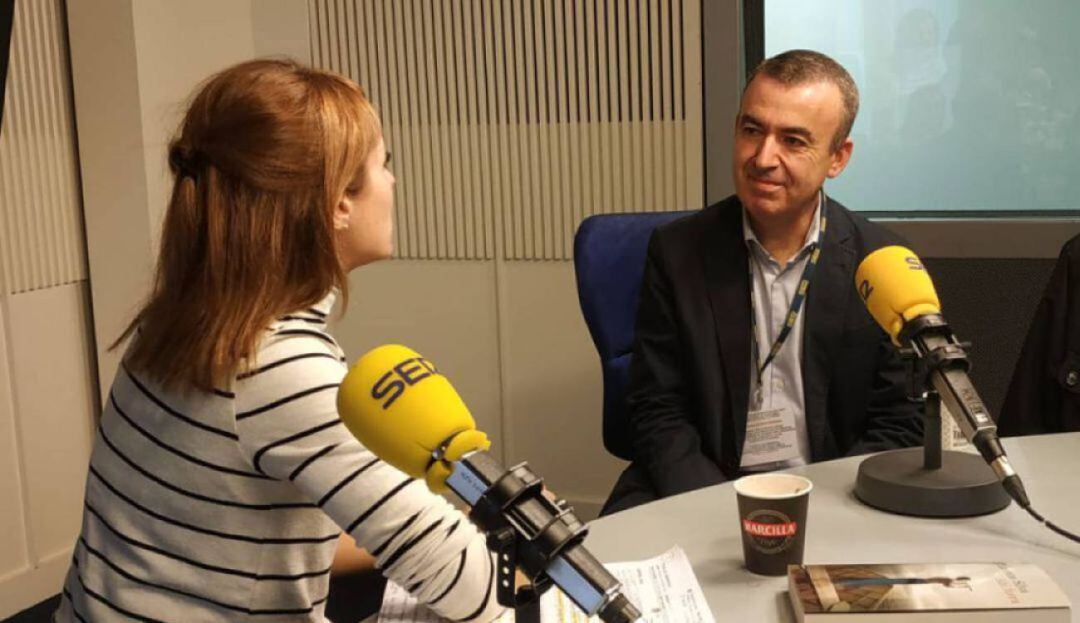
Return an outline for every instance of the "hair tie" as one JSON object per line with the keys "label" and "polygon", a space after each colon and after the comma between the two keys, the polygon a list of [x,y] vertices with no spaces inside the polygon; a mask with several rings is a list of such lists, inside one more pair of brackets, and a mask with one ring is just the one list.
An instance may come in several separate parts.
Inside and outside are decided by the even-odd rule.
{"label": "hair tie", "polygon": [[174,147],[170,150],[168,159],[171,168],[174,170],[178,177],[189,177],[194,180],[197,179],[199,166],[201,159],[197,157],[193,157],[193,152],[184,153],[188,151],[178,147]]}

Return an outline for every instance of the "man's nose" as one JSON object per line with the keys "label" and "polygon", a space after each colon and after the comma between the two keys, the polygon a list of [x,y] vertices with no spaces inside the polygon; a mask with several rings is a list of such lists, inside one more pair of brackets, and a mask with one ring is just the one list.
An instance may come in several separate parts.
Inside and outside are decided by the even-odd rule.
{"label": "man's nose", "polygon": [[774,168],[779,165],[778,152],[778,145],[773,137],[766,135],[760,142],[754,155],[753,162],[754,166],[759,169],[769,169]]}

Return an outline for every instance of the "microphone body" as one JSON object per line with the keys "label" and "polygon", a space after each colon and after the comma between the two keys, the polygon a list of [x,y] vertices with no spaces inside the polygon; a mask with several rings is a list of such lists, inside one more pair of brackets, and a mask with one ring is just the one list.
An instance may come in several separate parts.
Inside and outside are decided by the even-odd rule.
{"label": "microphone body", "polygon": [[490,444],[447,379],[430,362],[404,346],[388,345],[373,349],[360,358],[342,381],[338,395],[338,412],[352,434],[384,460],[413,477],[424,478],[433,491],[452,491],[472,508],[470,515],[480,529],[488,534],[489,547],[499,553],[499,601],[507,606],[513,599],[513,565],[519,565],[536,586],[545,587],[552,581],[588,615],[598,615],[606,623],[630,623],[640,618],[640,613],[622,593],[620,583],[582,544],[588,530],[570,508],[543,495],[543,482],[523,463],[508,470],[486,451]]}
{"label": "microphone body", "polygon": [[966,438],[986,461],[1011,497],[1024,507],[1029,504],[1025,490],[1010,462],[997,434],[996,425],[968,375],[970,364],[964,349],[940,314],[926,314],[907,322],[900,334],[901,343],[912,348],[930,370],[928,379]]}
{"label": "microphone body", "polygon": [[964,349],[941,314],[937,294],[921,260],[910,250],[899,246],[891,246],[877,250],[866,257],[856,271],[857,290],[873,317],[898,346],[912,349],[927,368],[929,384],[935,389],[966,438],[979,452],[1012,498],[1026,509],[1030,504],[1022,483],[1010,463],[998,436],[995,423],[969,377],[970,362]]}

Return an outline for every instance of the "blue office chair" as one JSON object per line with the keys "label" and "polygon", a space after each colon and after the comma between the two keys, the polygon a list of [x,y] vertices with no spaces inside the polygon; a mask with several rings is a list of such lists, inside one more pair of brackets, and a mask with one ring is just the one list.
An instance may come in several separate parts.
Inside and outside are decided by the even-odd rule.
{"label": "blue office chair", "polygon": [[619,458],[632,460],[632,449],[626,419],[625,395],[634,336],[638,300],[649,238],[655,227],[692,213],[692,211],[673,212],[608,214],[589,216],[580,225],[575,236],[574,259],[578,293],[583,315],[601,360],[603,380],[603,442],[608,451]]}

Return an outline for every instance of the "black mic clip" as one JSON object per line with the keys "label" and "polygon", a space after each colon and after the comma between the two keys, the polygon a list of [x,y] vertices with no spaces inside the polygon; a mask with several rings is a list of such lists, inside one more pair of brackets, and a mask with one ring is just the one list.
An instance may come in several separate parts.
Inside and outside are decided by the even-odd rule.
{"label": "black mic clip", "polygon": [[[900,357],[905,363],[908,381],[908,398],[910,402],[922,403],[926,401],[927,390],[930,386],[929,378],[934,372],[952,369],[959,369],[966,373],[970,371],[971,364],[966,351],[971,348],[971,343],[958,341],[948,324],[940,314],[925,314],[906,322],[898,337],[901,344],[899,351]],[[926,339],[932,335],[937,337],[934,339]]]}
{"label": "black mic clip", "polygon": [[516,587],[515,571],[518,564],[518,538],[513,528],[506,524],[500,528],[487,532],[487,547],[497,557],[496,582],[496,595],[498,602],[505,607],[515,608],[515,621],[519,620],[523,623],[539,623],[539,597],[553,584],[545,574],[533,579],[531,585]]}
{"label": "black mic clip", "polygon": [[899,348],[899,355],[904,364],[906,382],[906,398],[909,403],[923,404],[926,400],[926,388],[927,370],[922,360],[913,347],[906,346]]}
{"label": "black mic clip", "polygon": [[[488,535],[488,547],[498,556],[497,577],[497,599],[501,605],[515,608],[516,614],[525,615],[525,620],[539,620],[538,598],[554,584],[545,571],[556,557],[568,547],[583,540],[588,529],[574,514],[571,508],[560,500],[553,500],[544,495],[543,481],[523,462],[494,477],[492,484],[473,506],[470,517],[478,527]],[[515,571],[519,566],[533,584],[515,590]]]}
{"label": "black mic clip", "polygon": [[[478,450],[464,454],[457,462],[446,481],[448,487],[472,507],[470,517],[479,529],[493,536],[489,546],[500,550],[497,579],[499,588],[497,596],[500,603],[514,606],[516,615],[527,609],[517,606],[517,601],[532,599],[554,583],[586,615],[596,615],[606,623],[631,623],[640,619],[641,614],[622,592],[620,582],[583,546],[587,528],[564,502],[556,500],[544,490],[543,483],[524,462],[507,470],[486,451]],[[515,565],[533,582],[533,588],[516,594],[512,587]],[[539,609],[534,599],[535,610],[524,613],[530,622]]]}

